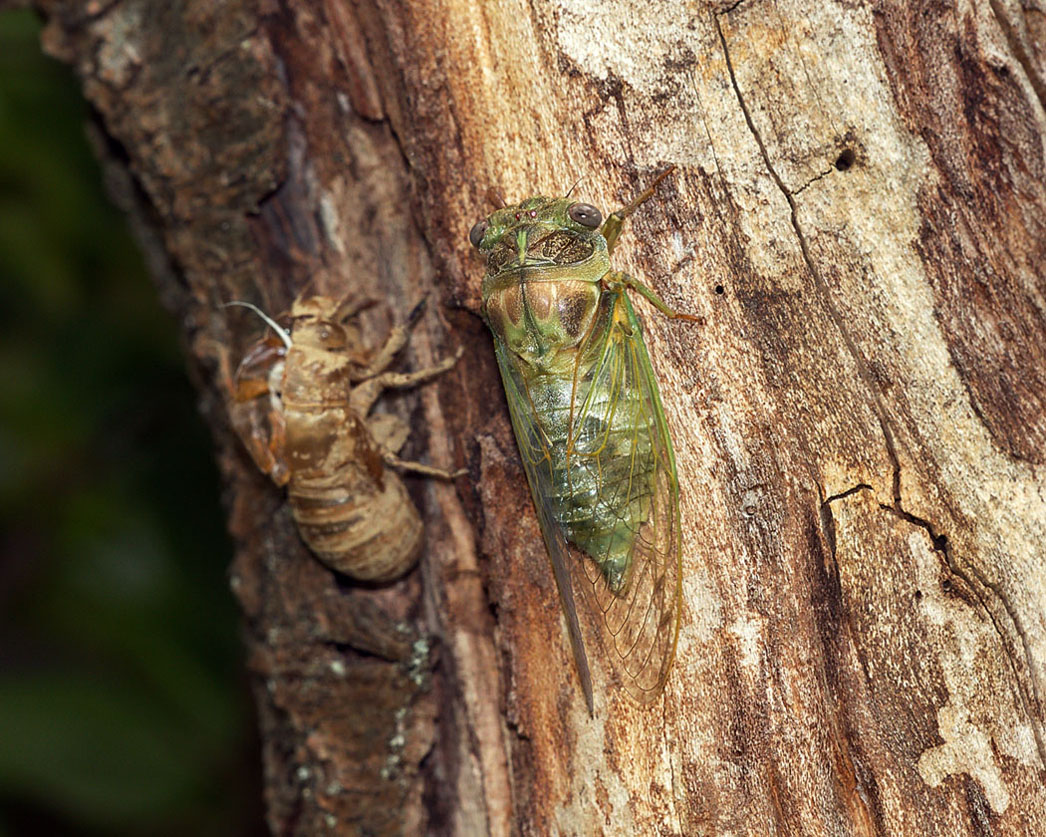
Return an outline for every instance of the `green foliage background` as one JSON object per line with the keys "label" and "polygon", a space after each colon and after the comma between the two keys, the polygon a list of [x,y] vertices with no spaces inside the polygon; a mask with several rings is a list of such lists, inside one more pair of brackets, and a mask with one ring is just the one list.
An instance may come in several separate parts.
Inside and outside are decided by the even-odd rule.
{"label": "green foliage background", "polygon": [[160,307],[123,217],[108,203],[82,128],[88,113],[71,72],[40,54],[38,20],[21,11],[0,13],[0,834],[232,835],[260,833],[260,783],[234,603],[225,578],[229,555],[211,449],[184,372],[172,320]]}

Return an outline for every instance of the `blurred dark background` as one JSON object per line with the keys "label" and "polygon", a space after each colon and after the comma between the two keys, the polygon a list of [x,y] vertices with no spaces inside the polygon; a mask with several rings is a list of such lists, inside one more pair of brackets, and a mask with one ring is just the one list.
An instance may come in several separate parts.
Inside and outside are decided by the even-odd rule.
{"label": "blurred dark background", "polygon": [[40,53],[38,20],[26,11],[0,11],[0,836],[38,834],[103,835],[250,835],[263,833],[257,746],[242,660],[237,615],[225,574],[230,554],[209,438],[197,413],[171,318],[161,309],[125,221],[102,193],[100,168],[89,150],[83,127],[89,115],[71,71]]}

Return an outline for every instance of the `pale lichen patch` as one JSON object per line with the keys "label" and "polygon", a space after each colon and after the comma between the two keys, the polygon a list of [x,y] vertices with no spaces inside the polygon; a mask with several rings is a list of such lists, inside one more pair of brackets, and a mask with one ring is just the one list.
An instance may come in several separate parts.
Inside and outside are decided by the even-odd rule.
{"label": "pale lichen patch", "polygon": [[[1009,806],[1010,796],[1002,769],[995,756],[1000,751],[1029,766],[1036,762],[1036,742],[1029,728],[1024,736],[1014,731],[1021,725],[1014,704],[1000,701],[1000,694],[985,679],[984,662],[993,658],[997,637],[990,622],[964,599],[953,595],[941,585],[939,555],[932,550],[925,532],[911,533],[907,543],[916,562],[917,583],[922,595],[918,606],[920,615],[934,629],[943,652],[939,656],[948,701],[937,710],[938,733],[945,743],[926,749],[918,759],[917,768],[924,781],[936,788],[949,776],[966,773],[982,786],[986,799],[998,814]],[[1008,672],[1002,671],[999,676],[1008,678]]]}
{"label": "pale lichen patch", "polygon": [[762,661],[761,648],[764,644],[762,627],[755,619],[739,617],[729,626],[728,631],[736,638],[740,652],[739,657],[740,664],[754,674],[758,671]]}
{"label": "pale lichen patch", "polygon": [[962,707],[947,704],[938,710],[937,716],[939,732],[945,740],[944,744],[925,751],[918,760],[917,769],[924,780],[935,788],[952,775],[967,773],[980,784],[991,807],[998,813],[1003,813],[1009,805],[1010,797],[1000,769],[994,762],[990,737],[984,731],[974,724],[970,716]]}
{"label": "pale lichen patch", "polygon": [[345,247],[340,232],[342,224],[333,194],[326,192],[320,196],[319,205],[319,212],[325,236],[335,250],[340,254],[345,254]]}

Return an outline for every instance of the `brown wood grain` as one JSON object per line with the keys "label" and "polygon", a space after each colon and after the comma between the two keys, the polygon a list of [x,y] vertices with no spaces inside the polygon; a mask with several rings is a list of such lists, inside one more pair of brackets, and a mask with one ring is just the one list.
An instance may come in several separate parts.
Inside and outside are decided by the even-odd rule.
{"label": "brown wood grain", "polygon": [[[228,483],[231,526],[240,543],[231,578],[244,610],[265,743],[270,823],[275,833],[961,835],[1046,833],[1046,496],[1043,464],[1046,439],[1046,109],[1046,8],[1040,3],[855,2],[589,3],[559,0],[200,3],[139,0],[86,5],[44,0],[47,50],[75,66],[109,139],[103,152],[133,184],[123,194],[156,264],[161,293],[182,324]],[[614,260],[702,323],[667,323],[640,303],[676,446],[684,522],[684,619],[676,664],[663,699],[647,710],[605,688],[597,659],[595,718],[585,710],[485,329],[478,317],[480,266],[466,241],[493,185],[510,201],[568,190],[607,211],[622,205],[670,163],[678,170],[628,224]],[[363,317],[365,337],[375,343],[427,293],[431,302],[406,358],[423,366],[463,344],[463,362],[431,387],[386,402],[414,425],[411,457],[468,466],[467,487],[409,482],[427,524],[423,567],[390,588],[360,588],[328,572],[300,545],[281,494],[257,472],[226,424],[216,350],[242,351],[259,330],[218,306],[239,298],[279,313],[303,289],[332,296],[363,291],[387,302]]]}

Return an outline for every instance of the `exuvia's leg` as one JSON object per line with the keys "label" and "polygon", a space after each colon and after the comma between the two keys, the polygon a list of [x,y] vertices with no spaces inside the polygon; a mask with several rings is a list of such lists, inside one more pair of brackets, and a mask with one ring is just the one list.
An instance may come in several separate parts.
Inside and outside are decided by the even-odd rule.
{"label": "exuvia's leg", "polygon": [[334,320],[340,323],[343,323],[364,309],[376,304],[377,300],[372,297],[358,295],[354,293],[349,293],[339,302],[333,314]]}
{"label": "exuvia's leg", "polygon": [[366,423],[375,441],[384,450],[397,453],[401,450],[409,435],[410,428],[404,420],[392,414],[386,413],[379,413],[367,418]]}
{"label": "exuvia's leg", "polygon": [[410,331],[419,319],[426,306],[427,298],[421,300],[408,315],[406,324],[399,324],[392,327],[385,342],[367,366],[352,376],[356,380],[363,381],[382,373],[407,343]]}
{"label": "exuvia's leg", "polygon": [[366,380],[352,390],[349,401],[350,406],[359,416],[366,416],[381,393],[386,388],[404,388],[413,386],[442,374],[454,366],[464,351],[460,347],[453,357],[446,358],[429,368],[408,373],[386,372]]}
{"label": "exuvia's leg", "polygon": [[466,474],[468,469],[460,469],[453,471],[442,469],[416,462],[402,460],[395,454],[384,450],[383,455],[384,460],[387,464],[400,470],[409,471],[430,477],[449,480],[455,479]]}

